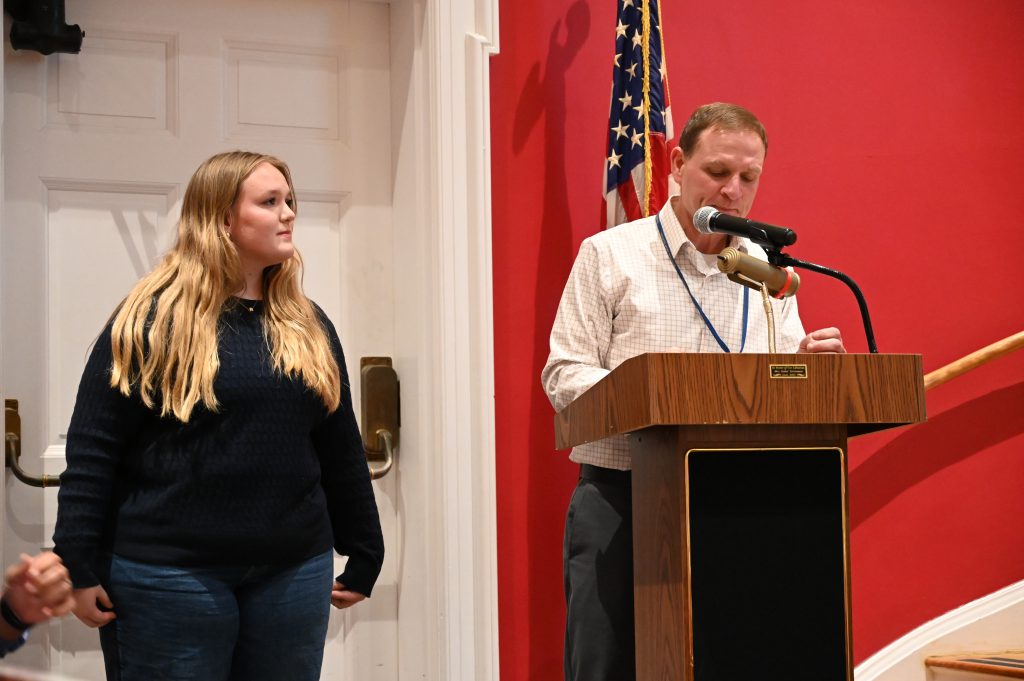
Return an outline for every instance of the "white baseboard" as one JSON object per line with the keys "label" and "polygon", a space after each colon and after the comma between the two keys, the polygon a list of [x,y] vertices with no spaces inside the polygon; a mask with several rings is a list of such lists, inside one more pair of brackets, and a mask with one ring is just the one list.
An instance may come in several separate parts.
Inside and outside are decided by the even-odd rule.
{"label": "white baseboard", "polygon": [[1024,580],[962,606],[923,625],[877,652],[855,668],[855,681],[926,681],[928,677],[924,662],[925,658],[932,655],[972,651],[982,652],[1024,648]]}

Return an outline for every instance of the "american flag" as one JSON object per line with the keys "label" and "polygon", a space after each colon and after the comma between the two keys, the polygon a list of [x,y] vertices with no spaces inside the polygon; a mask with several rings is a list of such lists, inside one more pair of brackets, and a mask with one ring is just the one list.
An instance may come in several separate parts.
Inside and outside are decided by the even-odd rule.
{"label": "american flag", "polygon": [[668,198],[668,142],[673,136],[669,91],[663,51],[663,39],[659,0],[618,0],[618,16],[616,30],[613,81],[605,173],[605,201],[607,212],[607,228],[657,212]]}

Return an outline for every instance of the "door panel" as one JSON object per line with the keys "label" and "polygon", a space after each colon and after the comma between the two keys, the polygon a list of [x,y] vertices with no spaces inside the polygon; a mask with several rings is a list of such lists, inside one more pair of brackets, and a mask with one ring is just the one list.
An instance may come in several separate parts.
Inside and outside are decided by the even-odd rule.
{"label": "door panel", "polygon": [[[215,152],[239,148],[275,154],[291,165],[299,204],[295,241],[306,261],[305,291],[332,317],[344,344],[358,414],[360,356],[394,354],[389,46],[388,5],[340,0],[301,0],[285,3],[183,0],[179,2],[92,0],[69,7],[69,19],[87,31],[81,55],[50,55],[6,51],[4,69],[4,210],[0,271],[2,281],[0,378],[4,395],[21,400],[25,468],[58,473],[63,467],[64,438],[80,375],[91,344],[115,305],[171,244],[184,186],[197,164]],[[394,475],[375,482],[389,555],[372,599],[346,612],[333,611],[324,668],[324,679],[397,679],[397,523]],[[103,678],[96,634],[69,618],[36,632],[18,660],[84,679]],[[51,545],[57,491],[29,489],[7,482],[5,558]]]}

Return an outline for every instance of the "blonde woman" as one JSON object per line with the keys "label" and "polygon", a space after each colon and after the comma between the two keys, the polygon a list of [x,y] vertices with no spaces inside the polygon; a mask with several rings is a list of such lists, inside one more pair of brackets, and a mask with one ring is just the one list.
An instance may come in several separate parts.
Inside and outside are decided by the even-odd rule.
{"label": "blonde woman", "polygon": [[[347,607],[370,595],[385,553],[378,516],[353,409],[342,346],[330,321],[300,290],[301,259],[292,242],[296,206],[290,171],[279,159],[245,151],[214,155],[198,168],[186,188],[175,247],[129,293],[97,340],[82,378],[66,443],[68,469],[62,477],[55,544],[72,577],[77,618],[99,628],[109,680],[318,680],[330,606]],[[344,572],[332,580],[333,550],[349,558]]]}

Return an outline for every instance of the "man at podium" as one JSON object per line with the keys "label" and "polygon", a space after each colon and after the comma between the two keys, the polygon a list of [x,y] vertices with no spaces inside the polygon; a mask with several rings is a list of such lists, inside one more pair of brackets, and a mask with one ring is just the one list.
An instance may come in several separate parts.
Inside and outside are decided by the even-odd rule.
{"label": "man at podium", "polygon": [[[670,158],[670,173],[680,189],[657,214],[598,233],[583,241],[563,292],[550,338],[550,355],[541,377],[554,409],[561,410],[626,359],[648,352],[768,352],[767,320],[759,295],[735,284],[716,268],[717,254],[729,246],[765,261],[764,250],[746,239],[720,234],[702,234],[693,226],[692,215],[705,205],[727,214],[746,218],[753,204],[766,157],[767,137],[763,125],[749,110],[735,104],[715,103],[699,107],[688,121]],[[630,452],[626,438],[619,436],[576,447],[569,458],[581,465],[581,475],[568,509],[563,550],[563,565],[567,605],[564,677],[569,681],[635,680]],[[833,327],[804,334],[795,298],[772,300],[778,352],[845,352],[840,332]]]}

